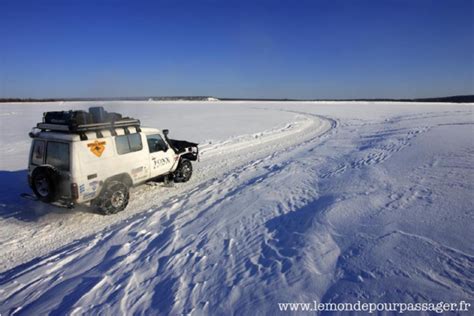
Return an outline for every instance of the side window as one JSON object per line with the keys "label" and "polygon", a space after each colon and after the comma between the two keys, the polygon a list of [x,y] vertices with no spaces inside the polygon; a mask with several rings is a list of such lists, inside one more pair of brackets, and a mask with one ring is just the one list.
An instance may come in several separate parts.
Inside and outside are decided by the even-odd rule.
{"label": "side window", "polygon": [[132,152],[140,151],[143,147],[142,143],[141,136],[138,132],[133,134],[117,136],[115,137],[115,141],[118,154],[120,155]]}
{"label": "side window", "polygon": [[31,160],[32,164],[40,165],[44,163],[45,143],[44,141],[40,140],[35,140],[33,144],[33,147]]}
{"label": "side window", "polygon": [[67,171],[69,170],[70,157],[69,150],[69,144],[65,143],[55,142],[49,141],[47,144],[46,163],[51,165],[55,167],[60,170]]}
{"label": "side window", "polygon": [[148,135],[147,137],[147,141],[150,153],[161,151],[165,151],[169,148],[168,147],[166,143],[159,134],[154,134],[156,135]]}
{"label": "side window", "polygon": [[128,135],[123,135],[121,136],[116,136],[115,139],[116,146],[118,154],[120,155],[125,154],[130,152],[130,150],[128,140]]}
{"label": "side window", "polygon": [[127,135],[128,137],[128,138],[130,146],[130,150],[133,152],[142,150],[143,146],[142,143],[141,136],[139,133],[136,133]]}

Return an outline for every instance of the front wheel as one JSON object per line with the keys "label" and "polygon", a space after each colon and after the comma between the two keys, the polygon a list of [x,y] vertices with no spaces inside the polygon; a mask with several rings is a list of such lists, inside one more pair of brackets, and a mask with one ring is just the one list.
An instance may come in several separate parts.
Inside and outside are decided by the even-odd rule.
{"label": "front wheel", "polygon": [[185,159],[181,160],[175,172],[174,173],[174,181],[177,182],[187,182],[191,178],[192,174],[193,171],[191,162],[188,160]]}
{"label": "front wheel", "polygon": [[101,194],[93,203],[98,209],[102,214],[107,215],[115,214],[119,212],[124,210],[127,206],[129,201],[129,188],[123,183],[119,181],[110,181],[104,188]]}

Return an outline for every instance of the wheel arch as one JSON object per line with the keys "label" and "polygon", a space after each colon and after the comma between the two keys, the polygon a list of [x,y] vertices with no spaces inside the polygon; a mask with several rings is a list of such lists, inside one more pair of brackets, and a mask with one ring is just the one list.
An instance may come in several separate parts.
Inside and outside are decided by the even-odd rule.
{"label": "wheel arch", "polygon": [[[105,180],[99,193],[96,198],[91,201],[91,206],[94,206],[104,215],[114,214],[121,211],[125,209],[128,203],[129,197],[129,187],[133,186],[133,182],[130,176],[126,173],[122,173],[110,177]],[[119,184],[125,187],[126,201],[123,207],[119,209],[113,209],[117,206],[107,206],[107,201],[110,201],[111,196],[107,194],[109,188],[117,185]]]}
{"label": "wheel arch", "polygon": [[133,181],[129,174],[127,173],[122,173],[110,177],[105,180],[104,183],[103,187],[104,187],[109,183],[113,181],[119,181],[125,184],[129,188],[133,186]]}

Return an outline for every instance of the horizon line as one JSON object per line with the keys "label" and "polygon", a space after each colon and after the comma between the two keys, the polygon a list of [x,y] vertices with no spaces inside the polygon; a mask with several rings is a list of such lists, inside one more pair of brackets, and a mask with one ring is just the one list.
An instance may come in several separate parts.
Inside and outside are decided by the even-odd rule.
{"label": "horizon line", "polygon": [[216,101],[292,101],[406,101],[432,101],[457,102],[474,102],[474,94],[467,94],[465,95],[457,95],[430,97],[412,98],[388,98],[384,97],[372,98],[313,98],[309,99],[289,98],[273,98],[261,97],[257,98],[241,97],[223,97],[196,95],[185,95],[181,96],[177,95],[173,96],[142,96],[120,97],[49,97],[45,98],[19,97],[8,97],[0,98],[0,102],[4,103],[9,102],[47,102],[70,101],[171,101],[175,100],[198,101],[208,101],[205,99],[216,99]]}

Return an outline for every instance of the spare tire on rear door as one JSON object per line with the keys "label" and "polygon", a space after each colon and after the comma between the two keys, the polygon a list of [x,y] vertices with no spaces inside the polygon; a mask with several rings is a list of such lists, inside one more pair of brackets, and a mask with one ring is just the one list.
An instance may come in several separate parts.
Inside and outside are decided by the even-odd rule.
{"label": "spare tire on rear door", "polygon": [[33,191],[40,201],[49,203],[57,201],[59,196],[58,191],[59,175],[56,170],[50,167],[38,167],[33,170],[31,181]]}

